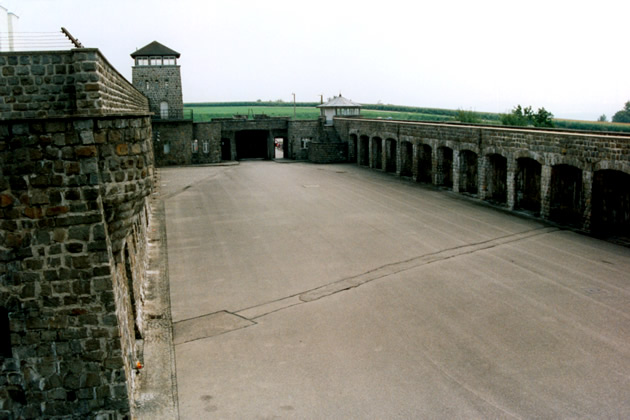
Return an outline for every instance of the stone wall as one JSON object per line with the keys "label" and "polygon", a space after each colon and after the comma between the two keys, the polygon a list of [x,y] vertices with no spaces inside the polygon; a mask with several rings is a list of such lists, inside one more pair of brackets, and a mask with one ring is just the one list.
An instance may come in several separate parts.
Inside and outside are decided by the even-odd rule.
{"label": "stone wall", "polygon": [[[292,121],[289,123],[287,155],[286,158],[297,160],[309,160],[309,148],[313,142],[317,143],[321,142],[322,136],[322,130],[323,120],[316,120],[308,121],[302,120],[300,121]],[[317,158],[321,155],[316,152],[314,155]]]}
{"label": "stone wall", "polygon": [[148,104],[147,99],[132,87],[107,61],[97,49],[76,49],[71,51],[55,52],[0,52],[0,118],[5,119],[64,117],[69,116],[96,116],[118,114],[130,114],[144,112]]}
{"label": "stone wall", "polygon": [[157,120],[153,119],[153,136],[155,156],[155,163],[157,167],[168,166],[190,165],[193,161],[192,154],[192,147],[194,139],[193,122],[184,120],[177,121]]}
{"label": "stone wall", "polygon": [[151,123],[146,99],[118,74],[96,50],[74,50],[69,52],[0,54],[1,71],[0,88],[11,87],[10,94],[4,95],[0,123],[0,343],[0,418],[123,419],[133,415],[132,396],[136,382],[135,363],[142,362],[143,304],[148,222],[147,201],[152,190],[153,158]]}
{"label": "stone wall", "polygon": [[512,209],[525,209],[543,217],[590,231],[593,205],[610,227],[610,219],[615,219],[622,230],[630,230],[630,206],[614,205],[610,201],[593,203],[591,195],[612,197],[614,189],[623,203],[630,194],[626,187],[595,184],[601,191],[593,191],[593,179],[624,179],[623,174],[630,175],[630,136],[619,134],[594,133],[539,129],[478,126],[459,124],[389,121],[346,118],[335,118],[335,127],[341,139],[348,144],[351,158],[363,165],[407,175],[410,171],[414,179],[450,188],[454,191],[472,193],[481,199],[493,201]]}
{"label": "stone wall", "polygon": [[[156,118],[165,119],[183,119],[182,81],[181,83],[180,65],[164,66],[136,66],[132,67],[132,78],[135,88],[141,92],[149,99],[150,109]],[[168,115],[162,115],[160,108],[162,102],[168,103]]]}
{"label": "stone wall", "polygon": [[314,141],[309,143],[308,154],[308,160],[314,163],[338,163],[347,161],[347,143],[336,143],[316,142]]}
{"label": "stone wall", "polygon": [[221,161],[221,147],[220,143],[221,137],[221,128],[220,124],[212,123],[197,123],[193,125],[193,141],[197,141],[196,151],[192,155],[192,162],[198,164],[217,163]]}

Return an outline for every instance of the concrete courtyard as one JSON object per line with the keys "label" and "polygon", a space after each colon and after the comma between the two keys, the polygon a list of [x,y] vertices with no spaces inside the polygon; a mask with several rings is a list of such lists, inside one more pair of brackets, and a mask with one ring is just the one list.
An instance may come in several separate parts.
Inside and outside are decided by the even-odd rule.
{"label": "concrete courtyard", "polygon": [[349,164],[332,165],[246,161],[234,166],[161,168],[161,194],[164,201],[179,411],[180,419],[246,419],[575,418],[630,418],[630,249],[514,215],[464,197]]}

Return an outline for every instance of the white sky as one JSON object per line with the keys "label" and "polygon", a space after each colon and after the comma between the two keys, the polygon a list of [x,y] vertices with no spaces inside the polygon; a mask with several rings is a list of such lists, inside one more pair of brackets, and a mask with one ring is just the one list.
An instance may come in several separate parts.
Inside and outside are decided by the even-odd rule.
{"label": "white sky", "polygon": [[87,47],[99,48],[108,60],[130,81],[132,60],[129,54],[155,40],[181,53],[180,61],[185,102],[291,99],[294,92],[298,101],[318,101],[321,93],[326,99],[340,93],[356,102],[392,104],[508,113],[516,104],[544,107],[560,118],[596,119],[603,113],[610,119],[630,98],[630,63],[629,40],[630,0],[429,0],[323,0],[317,1],[277,0],[0,0],[0,4],[19,16],[18,31],[58,31],[63,25]]}

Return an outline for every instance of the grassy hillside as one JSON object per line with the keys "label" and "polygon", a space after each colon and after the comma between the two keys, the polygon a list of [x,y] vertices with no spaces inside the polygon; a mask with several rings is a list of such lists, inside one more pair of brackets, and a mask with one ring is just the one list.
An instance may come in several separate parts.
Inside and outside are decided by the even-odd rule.
{"label": "grassy hillside", "polygon": [[[242,115],[251,118],[255,115],[262,114],[275,117],[285,117],[301,119],[315,119],[319,117],[320,113],[316,102],[301,102],[297,103],[294,111],[293,103],[285,102],[216,102],[212,103],[190,103],[183,105],[188,109],[192,109],[195,122],[209,121],[214,118],[231,118],[235,115]],[[361,115],[365,118],[376,118],[412,121],[451,122],[472,122],[481,124],[500,125],[500,114],[494,113],[466,111],[378,104],[362,104]],[[561,129],[616,132],[630,132],[630,124],[554,119],[555,127]]]}

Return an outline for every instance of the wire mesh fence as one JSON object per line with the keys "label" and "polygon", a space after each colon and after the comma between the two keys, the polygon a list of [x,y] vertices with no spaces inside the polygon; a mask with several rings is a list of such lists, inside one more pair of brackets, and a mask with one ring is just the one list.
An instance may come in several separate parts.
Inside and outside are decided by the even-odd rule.
{"label": "wire mesh fence", "polygon": [[57,32],[0,32],[0,52],[19,51],[41,51],[66,50],[76,48],[75,44],[61,31]]}

